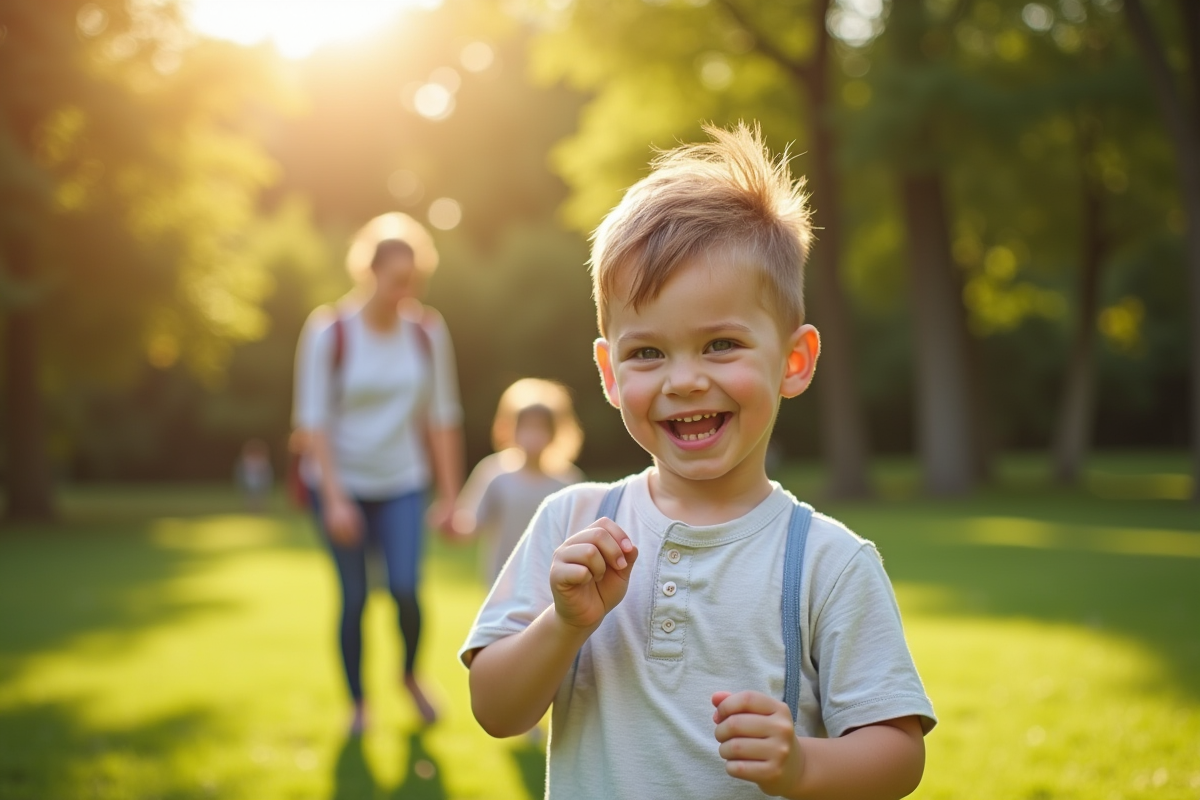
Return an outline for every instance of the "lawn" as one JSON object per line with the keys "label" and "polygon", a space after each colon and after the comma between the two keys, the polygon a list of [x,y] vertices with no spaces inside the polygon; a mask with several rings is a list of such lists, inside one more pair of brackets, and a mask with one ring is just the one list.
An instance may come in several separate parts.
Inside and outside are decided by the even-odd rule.
{"label": "lawn", "polygon": [[[445,718],[424,732],[395,682],[399,654],[387,594],[376,592],[368,609],[367,685],[374,702],[373,726],[361,740],[344,736],[347,713],[334,645],[335,580],[306,520],[287,510],[260,517],[239,512],[234,496],[220,488],[75,488],[64,495],[64,522],[52,527],[7,529],[0,533],[0,799],[92,798],[519,798],[540,796],[543,754],[524,740],[494,742],[476,727],[469,710],[465,675],[454,655],[483,596],[471,549],[431,545],[423,591],[427,624],[420,669],[433,680]],[[1124,456],[1094,458],[1085,489],[1068,493],[1045,488],[1045,463],[1033,457],[1005,459],[997,486],[968,499],[934,503],[917,497],[912,464],[884,461],[878,469],[881,499],[861,504],[817,504],[879,544],[899,596],[912,648],[942,722],[928,738],[928,765],[919,798],[1200,798],[1200,512],[1184,499],[1190,486],[1183,455]],[[816,467],[794,466],[780,473],[784,483],[811,499],[821,482]]]}

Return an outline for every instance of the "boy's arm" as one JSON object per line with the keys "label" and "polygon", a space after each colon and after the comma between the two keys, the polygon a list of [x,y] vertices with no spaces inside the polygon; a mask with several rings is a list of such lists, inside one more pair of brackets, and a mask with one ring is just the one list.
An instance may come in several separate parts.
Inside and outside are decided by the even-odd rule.
{"label": "boy's arm", "polygon": [[474,716],[488,734],[499,738],[519,735],[533,728],[549,708],[562,681],[591,630],[577,628],[563,623],[551,605],[523,631],[495,642],[476,652],[470,665],[469,684]]}
{"label": "boy's arm", "polygon": [[842,800],[901,798],[913,793],[922,778],[925,759],[924,736],[917,716],[908,716],[862,727],[835,739],[797,738],[807,767],[790,798],[838,797]]}
{"label": "boy's arm", "polygon": [[765,794],[797,799],[836,798],[840,800],[882,800],[907,796],[918,786],[924,769],[924,738],[918,717],[908,716],[860,727],[834,739],[796,737],[787,705],[760,692],[719,693],[713,695],[715,734],[729,775],[758,784]]}
{"label": "boy's arm", "polygon": [[555,550],[548,577],[554,601],[523,631],[499,640],[476,652],[470,663],[469,681],[473,713],[484,730],[496,737],[514,736],[530,730],[544,715],[583,644],[624,596],[638,551],[626,533],[612,521],[604,518],[568,539]]}

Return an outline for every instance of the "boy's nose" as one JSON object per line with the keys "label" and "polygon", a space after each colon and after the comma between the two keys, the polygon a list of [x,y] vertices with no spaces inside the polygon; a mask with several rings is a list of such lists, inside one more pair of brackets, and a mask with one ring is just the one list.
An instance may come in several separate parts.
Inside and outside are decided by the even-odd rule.
{"label": "boy's nose", "polygon": [[663,394],[680,395],[686,395],[707,390],[709,386],[709,382],[705,373],[689,360],[672,365],[668,371],[663,387]]}

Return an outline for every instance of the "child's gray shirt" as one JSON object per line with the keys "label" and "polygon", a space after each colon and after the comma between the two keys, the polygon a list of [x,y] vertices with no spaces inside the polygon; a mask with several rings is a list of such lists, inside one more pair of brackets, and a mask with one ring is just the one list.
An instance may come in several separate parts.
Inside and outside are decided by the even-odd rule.
{"label": "child's gray shirt", "polygon": [[[696,527],[668,519],[650,500],[647,471],[630,478],[615,520],[640,549],[626,596],[587,641],[557,693],[552,713],[547,794],[549,798],[646,798],[663,792],[695,798],[762,798],[756,785],[728,777],[717,749],[710,698],[715,691],[755,690],[782,700],[785,671],[781,602],[784,551],[793,498],[775,483],[769,497],[743,517],[720,525]],[[826,516],[815,514],[808,534],[801,595],[802,678],[797,733],[804,736],[840,736],[851,728],[917,714],[926,732],[937,722],[906,644],[894,593],[873,545]],[[546,500],[497,580],[463,646],[460,656],[521,631],[552,603],[548,574],[554,551],[566,538],[591,525],[608,486],[590,483],[567,488]]]}

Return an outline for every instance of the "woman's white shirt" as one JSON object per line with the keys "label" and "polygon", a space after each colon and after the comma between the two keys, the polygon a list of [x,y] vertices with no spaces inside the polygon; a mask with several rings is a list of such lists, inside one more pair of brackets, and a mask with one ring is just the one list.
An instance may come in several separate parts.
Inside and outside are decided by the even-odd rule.
{"label": "woman's white shirt", "polygon": [[[402,314],[392,331],[381,332],[368,328],[361,307],[341,310],[344,339],[340,366],[334,367],[334,313],[326,308],[316,310],[306,322],[297,351],[293,425],[301,429],[326,431],[342,487],[358,499],[384,499],[427,488],[432,480],[426,436],[427,427],[444,428],[461,424],[462,414],[453,349],[449,333],[441,317],[433,313],[420,322]],[[318,486],[321,472],[313,457],[301,462],[301,475],[310,486]],[[425,328],[427,345],[422,342],[418,324]]]}

